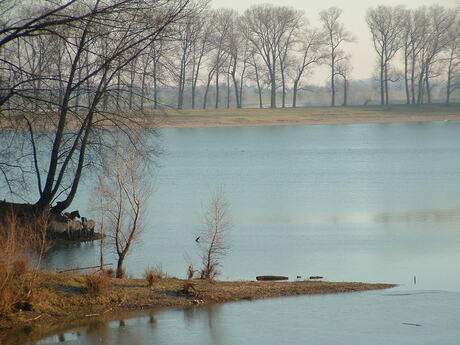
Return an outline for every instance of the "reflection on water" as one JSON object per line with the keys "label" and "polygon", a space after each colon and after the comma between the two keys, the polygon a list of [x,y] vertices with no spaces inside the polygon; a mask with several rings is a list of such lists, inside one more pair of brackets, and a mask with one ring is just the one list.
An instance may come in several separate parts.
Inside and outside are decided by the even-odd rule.
{"label": "reflection on water", "polygon": [[[151,202],[148,229],[142,241],[127,259],[127,269],[130,274],[140,276],[147,265],[161,264],[170,275],[183,277],[190,261],[199,262],[193,237],[201,223],[202,206],[215,186],[224,185],[235,225],[231,234],[232,251],[223,261],[223,279],[249,280],[260,274],[278,274],[290,277],[320,275],[329,280],[399,283],[401,287],[391,292],[374,292],[341,296],[313,296],[231,304],[215,307],[168,311],[133,319],[89,326],[79,333],[62,334],[68,344],[299,344],[457,344],[459,336],[460,277],[457,273],[460,259],[460,122],[445,123],[325,126],[258,128],[162,129],[165,151],[156,179],[156,192]],[[98,259],[98,244],[86,244],[52,252],[47,261],[49,267],[60,268],[95,265]],[[74,207],[85,210],[84,190]],[[108,253],[105,262],[114,262]],[[50,342],[60,342],[58,337]]]}
{"label": "reflection on water", "polygon": [[61,342],[80,345],[101,344],[165,345],[172,344],[223,345],[252,344],[314,344],[318,345],[345,344],[365,345],[374,344],[401,344],[408,345],[433,344],[454,345],[458,344],[460,311],[457,307],[460,302],[460,293],[450,293],[439,291],[421,291],[396,288],[389,291],[375,291],[342,295],[308,296],[281,298],[249,302],[230,303],[218,306],[195,307],[182,310],[167,310],[154,313],[150,312],[135,318],[124,318],[106,323],[95,322],[85,327],[43,339],[36,344],[53,344]]}

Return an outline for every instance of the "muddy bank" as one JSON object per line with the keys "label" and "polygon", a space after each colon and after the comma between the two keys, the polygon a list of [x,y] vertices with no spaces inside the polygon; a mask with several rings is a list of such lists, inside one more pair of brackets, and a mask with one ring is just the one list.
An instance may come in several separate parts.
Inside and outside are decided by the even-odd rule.
{"label": "muddy bank", "polygon": [[12,335],[17,335],[26,333],[29,338],[36,339],[57,332],[63,324],[81,324],[95,318],[102,318],[107,320],[125,311],[148,310],[169,307],[183,307],[243,300],[251,300],[276,297],[313,294],[321,294],[342,293],[390,288],[394,286],[390,284],[375,284],[348,282],[305,281],[287,282],[271,282],[237,281],[233,282],[198,280],[187,281],[173,278],[159,279],[150,288],[145,279],[120,279],[108,278],[112,286],[98,296],[87,294],[86,275],[71,273],[59,273],[29,272],[35,274],[36,286],[33,292],[34,296],[32,300],[30,310],[19,311],[6,315],[0,316],[0,342],[10,339]]}

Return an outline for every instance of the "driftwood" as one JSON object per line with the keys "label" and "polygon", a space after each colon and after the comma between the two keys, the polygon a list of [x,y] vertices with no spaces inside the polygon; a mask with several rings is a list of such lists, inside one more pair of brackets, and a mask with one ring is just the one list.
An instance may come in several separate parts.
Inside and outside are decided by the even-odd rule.
{"label": "driftwood", "polygon": [[323,279],[323,277],[321,276],[310,276],[309,279],[314,280]]}
{"label": "driftwood", "polygon": [[266,275],[262,275],[264,276],[258,276],[257,275],[256,280],[261,281],[271,281],[284,280],[288,280],[288,277],[284,276]]}
{"label": "driftwood", "polygon": [[[95,265],[97,266],[92,266],[80,268],[74,268],[58,271],[58,273],[62,273],[66,272],[82,270],[89,269],[100,268],[101,266],[102,265]],[[109,264],[103,264],[102,266],[109,266],[113,264],[111,263],[107,263]]]}

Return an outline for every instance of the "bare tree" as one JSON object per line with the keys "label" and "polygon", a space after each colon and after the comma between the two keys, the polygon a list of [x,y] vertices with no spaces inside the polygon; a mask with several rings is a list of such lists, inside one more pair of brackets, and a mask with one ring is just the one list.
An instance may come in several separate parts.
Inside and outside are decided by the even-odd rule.
{"label": "bare tree", "polygon": [[446,86],[446,104],[449,105],[451,95],[456,89],[460,87],[460,80],[459,76],[460,70],[460,15],[457,14],[457,18],[455,23],[450,28],[448,35],[448,42],[446,52],[447,71]]}
{"label": "bare tree", "polygon": [[[291,46],[292,38],[294,33],[298,28],[302,17],[301,13],[290,7],[275,7],[271,5],[263,4],[265,5],[255,5],[246,10],[242,17],[242,23],[245,27],[243,31],[253,48],[253,51],[260,56],[266,67],[268,72],[270,84],[270,108],[276,108],[276,97],[278,69],[280,60],[280,53],[285,54],[284,48]],[[285,62],[287,55],[282,55],[282,61]],[[282,65],[285,69],[286,64]]]}
{"label": "bare tree", "polygon": [[423,50],[421,50],[420,57],[418,83],[418,94],[417,103],[420,104],[424,102],[424,91],[426,91],[427,103],[431,104],[431,89],[430,82],[432,77],[432,73],[434,65],[439,62],[440,55],[446,48],[449,42],[449,31],[451,27],[455,22],[455,12],[452,12],[441,6],[431,6],[428,10],[428,15],[426,18],[426,23],[428,27],[427,35],[424,38]]}
{"label": "bare tree", "polygon": [[[60,212],[68,207],[73,201],[81,179],[88,167],[97,169],[101,154],[106,146],[103,129],[109,127],[120,129],[130,140],[134,148],[140,147],[136,139],[136,129],[155,126],[148,117],[133,117],[124,110],[130,101],[119,97],[124,86],[123,73],[129,65],[153,43],[164,39],[171,34],[170,27],[194,11],[189,8],[189,1],[131,0],[92,0],[85,2],[69,1],[65,7],[58,7],[51,10],[39,7],[32,21],[28,12],[19,7],[11,10],[10,15],[15,18],[10,26],[0,32],[2,56],[9,56],[2,63],[6,64],[10,79],[2,84],[0,116],[4,125],[11,129],[26,129],[13,132],[16,151],[9,151],[7,156],[0,157],[0,170],[7,185],[22,175],[23,183],[20,189],[10,191],[19,195],[26,182],[35,184],[38,196],[34,207],[43,210],[51,206],[54,212]],[[63,49],[56,65],[43,61],[47,68],[37,69],[25,59],[29,51],[33,53],[32,45],[28,44],[29,39],[45,39]],[[50,20],[45,28],[42,23],[43,15]],[[84,92],[86,102],[76,101]],[[116,97],[109,110],[104,106]],[[8,134],[1,131],[2,142]],[[36,90],[36,81],[40,81],[40,89]],[[54,56],[48,52],[47,56],[53,61]],[[36,111],[37,103],[40,111]]]}
{"label": "bare tree", "polygon": [[389,104],[389,90],[388,86],[389,74],[389,64],[401,47],[400,33],[403,27],[401,22],[405,19],[404,14],[404,8],[401,6],[394,7],[386,6],[377,6],[379,7],[367,9],[366,17],[366,21],[370,29],[372,35],[374,48],[379,58],[380,82],[380,89],[381,105]]}
{"label": "bare tree", "polygon": [[149,180],[148,165],[137,157],[136,152],[131,149],[129,144],[117,133],[113,133],[112,150],[105,154],[103,174],[99,175],[98,193],[101,200],[101,224],[104,224],[109,242],[118,258],[116,274],[117,278],[123,278],[123,263],[134,241],[141,233],[143,229],[143,220],[145,216],[145,207],[152,190]]}
{"label": "bare tree", "polygon": [[324,32],[327,37],[327,42],[329,53],[328,60],[331,71],[330,77],[331,89],[331,106],[335,106],[335,95],[336,91],[335,80],[338,58],[341,54],[340,46],[345,42],[352,42],[353,38],[350,32],[346,30],[343,24],[338,21],[342,13],[342,10],[336,7],[331,7],[328,9],[320,12],[320,19],[323,25]]}
{"label": "bare tree", "polygon": [[349,82],[350,74],[352,70],[352,66],[350,60],[350,55],[347,55],[344,59],[343,58],[337,66],[337,75],[341,76],[343,81],[343,99],[342,106],[347,106],[348,104],[348,94]]}
{"label": "bare tree", "polygon": [[199,247],[201,252],[201,256],[202,266],[200,275],[202,279],[212,279],[219,275],[218,267],[221,265],[221,259],[228,254],[229,246],[226,234],[230,230],[232,225],[229,213],[229,205],[221,188],[212,193],[212,195],[204,215],[204,228],[197,238]]}
{"label": "bare tree", "polygon": [[324,49],[324,42],[325,44],[324,35],[319,30],[313,29],[305,29],[302,35],[302,39],[298,44],[298,50],[296,55],[293,60],[294,67],[293,82],[293,96],[292,107],[297,107],[297,95],[303,75],[314,65],[321,62],[326,56]]}

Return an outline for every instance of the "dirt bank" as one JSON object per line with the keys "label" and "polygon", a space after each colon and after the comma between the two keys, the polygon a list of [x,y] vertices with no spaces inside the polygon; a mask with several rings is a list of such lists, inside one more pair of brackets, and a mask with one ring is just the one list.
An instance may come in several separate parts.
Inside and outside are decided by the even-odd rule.
{"label": "dirt bank", "polygon": [[[161,279],[157,281],[150,288],[145,279],[119,279],[109,278],[112,287],[98,296],[88,295],[86,288],[86,276],[73,273],[32,273],[38,283],[33,291],[32,306],[32,311],[18,311],[6,316],[0,316],[0,343],[15,334],[22,334],[26,328],[28,336],[37,339],[57,331],[64,324],[81,324],[94,318],[104,318],[109,320],[111,316],[124,311],[154,309],[169,307],[184,307],[205,304],[286,296],[313,294],[325,294],[350,292],[389,288],[395,286],[390,284],[374,284],[347,282],[306,281],[286,282],[269,282],[237,281],[233,282],[198,280],[187,281],[178,279]],[[190,283],[194,286],[185,290],[184,286]]]}

